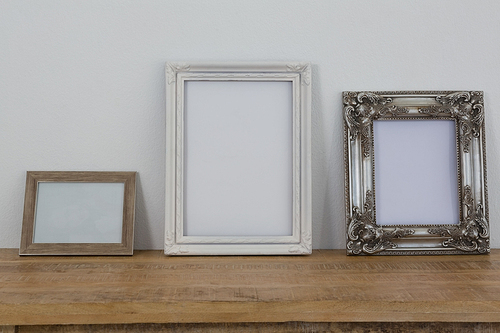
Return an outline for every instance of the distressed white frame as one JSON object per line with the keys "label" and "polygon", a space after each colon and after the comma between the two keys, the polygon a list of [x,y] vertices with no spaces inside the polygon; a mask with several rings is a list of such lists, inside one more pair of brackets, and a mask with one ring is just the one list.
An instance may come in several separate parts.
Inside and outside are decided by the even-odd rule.
{"label": "distressed white frame", "polygon": [[[489,253],[489,223],[486,178],[486,157],[483,91],[433,91],[359,92],[349,91],[343,93],[346,221],[347,254],[352,255],[463,254],[480,254]],[[457,165],[457,177],[459,220],[454,224],[378,225],[376,219],[376,207],[375,160],[378,154],[374,150],[373,120],[423,120],[451,120],[455,121]]]}
{"label": "distressed white frame", "polygon": [[[166,210],[165,233],[165,254],[170,255],[261,255],[308,254],[312,253],[311,165],[311,67],[309,63],[170,63],[166,64],[166,93],[167,97],[166,134]],[[291,221],[292,236],[189,236],[184,234],[183,208],[184,143],[185,82],[191,81],[224,81],[228,82],[249,81],[272,82],[292,82],[292,107],[293,145],[292,178],[293,221]]]}

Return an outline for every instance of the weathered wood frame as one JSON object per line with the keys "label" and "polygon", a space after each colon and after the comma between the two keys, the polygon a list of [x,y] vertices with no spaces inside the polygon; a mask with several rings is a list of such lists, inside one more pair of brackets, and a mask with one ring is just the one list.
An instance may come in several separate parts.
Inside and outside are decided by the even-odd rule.
{"label": "weathered wood frame", "polygon": [[[87,171],[83,172],[61,171],[27,171],[22,231],[20,249],[20,255],[133,255],[135,208],[136,180],[136,172],[93,172]],[[122,228],[121,243],[33,243],[38,184],[41,182],[53,182],[57,183],[70,182],[95,183],[124,183],[123,221]]]}
{"label": "weathered wood frame", "polygon": [[[343,93],[346,220],[347,255],[370,254],[391,255],[424,254],[480,254],[489,253],[489,224],[486,176],[486,159],[483,93],[479,91],[395,92],[357,92],[349,91]],[[420,119],[437,119],[454,120],[456,128],[458,172],[458,195],[460,211],[458,224],[444,225],[402,225],[380,226],[376,222],[374,162],[375,154],[373,146],[373,120],[403,120]]]}
{"label": "weathered wood frame", "polygon": [[[166,135],[166,200],[165,255],[245,255],[268,254],[310,254],[312,250],[311,234],[312,230],[311,193],[311,67],[309,63],[166,63],[166,92],[167,98]],[[184,93],[185,83],[190,80],[203,81],[225,81],[230,82],[243,81],[292,82],[293,130],[293,163],[292,168],[293,180],[293,216],[291,236],[189,236],[184,234],[183,208],[184,136]]]}

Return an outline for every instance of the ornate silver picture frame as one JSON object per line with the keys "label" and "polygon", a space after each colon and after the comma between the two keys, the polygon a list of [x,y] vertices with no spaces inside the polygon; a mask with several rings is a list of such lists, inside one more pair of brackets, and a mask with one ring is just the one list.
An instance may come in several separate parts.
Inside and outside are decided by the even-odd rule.
{"label": "ornate silver picture frame", "polygon": [[310,254],[312,250],[311,155],[311,65],[306,63],[176,63],[168,62],[166,66],[166,196],[165,255],[235,255]]}
{"label": "ornate silver picture frame", "polygon": [[[483,91],[429,91],[363,92],[345,91],[343,96],[345,183],[347,254],[352,255],[484,254],[490,252],[488,204],[486,178],[486,159]],[[413,215],[401,223],[383,222],[378,209],[391,213],[395,211],[405,214],[406,208],[388,199],[393,187],[384,187],[393,175],[398,179],[394,185],[398,190],[394,197],[400,197],[409,208],[418,201],[406,196],[407,191],[419,190],[421,178],[416,177],[415,173],[406,170],[404,165],[409,165],[431,176],[440,163],[448,164],[450,172],[444,171],[444,178],[453,177],[456,181],[443,191],[450,193],[448,201],[456,201],[455,208],[445,208],[458,219],[444,223],[439,219],[431,217],[422,222],[414,219]],[[405,142],[417,143],[425,138],[415,137],[405,141],[397,135],[386,137],[385,141],[378,141],[381,131],[397,127],[403,124],[408,128],[417,127],[429,131],[429,121],[441,121],[442,129],[451,124],[450,138],[421,145],[420,156],[427,157],[443,141],[449,140],[450,159],[441,161],[431,158],[431,167],[421,163],[412,151],[404,154],[407,164],[400,164],[401,157],[397,151],[384,151],[383,144],[389,142],[405,145]],[[413,183],[412,188],[405,187],[404,176]],[[378,168],[389,168],[385,179]],[[385,164],[378,160],[389,157],[393,159]],[[441,213],[442,207],[438,207],[433,210]],[[437,185],[436,190],[442,190],[442,185]],[[422,197],[432,194],[424,191]]]}

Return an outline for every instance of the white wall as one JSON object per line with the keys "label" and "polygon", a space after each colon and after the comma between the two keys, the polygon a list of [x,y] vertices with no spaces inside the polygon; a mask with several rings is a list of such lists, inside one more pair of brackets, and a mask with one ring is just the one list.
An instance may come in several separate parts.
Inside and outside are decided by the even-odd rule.
{"label": "white wall", "polygon": [[374,1],[348,0],[153,0],[149,1],[135,0],[0,0],[0,248],[19,247],[26,170],[123,170],[139,172],[136,229],[136,249],[163,249],[165,157],[165,104],[164,61],[310,61],[313,65],[313,248],[345,248],[342,145],[341,91],[349,90],[485,90],[489,194],[492,247],[500,247],[500,206],[496,204],[500,193],[500,134],[494,130],[500,126],[500,17],[500,2],[496,0],[422,0],[416,1],[386,0]]}

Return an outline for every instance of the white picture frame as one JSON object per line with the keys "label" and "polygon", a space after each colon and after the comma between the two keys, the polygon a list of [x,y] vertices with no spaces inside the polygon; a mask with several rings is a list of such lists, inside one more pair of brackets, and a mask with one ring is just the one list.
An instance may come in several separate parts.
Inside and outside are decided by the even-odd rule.
{"label": "white picture frame", "polygon": [[167,62],[166,67],[166,191],[165,255],[279,255],[310,254],[312,250],[311,165],[311,65],[306,63],[179,63]]}
{"label": "white picture frame", "polygon": [[490,252],[488,202],[486,179],[486,152],[483,91],[401,91],[391,92],[347,91],[343,93],[346,224],[347,255],[375,255],[486,254]]}

